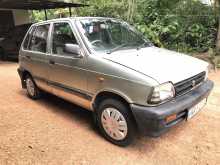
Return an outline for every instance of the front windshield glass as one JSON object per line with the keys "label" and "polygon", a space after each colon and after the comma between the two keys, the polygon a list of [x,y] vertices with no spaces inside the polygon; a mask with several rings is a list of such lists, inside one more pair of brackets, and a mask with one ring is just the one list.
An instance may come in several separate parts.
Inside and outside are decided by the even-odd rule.
{"label": "front windshield glass", "polygon": [[91,18],[89,19],[84,19],[80,20],[78,25],[81,26],[84,35],[86,39],[89,44],[88,44],[91,49],[100,52],[111,53],[115,51],[126,49],[138,49],[144,47],[151,46],[152,44],[139,33],[131,26],[127,23],[112,19],[99,19]]}

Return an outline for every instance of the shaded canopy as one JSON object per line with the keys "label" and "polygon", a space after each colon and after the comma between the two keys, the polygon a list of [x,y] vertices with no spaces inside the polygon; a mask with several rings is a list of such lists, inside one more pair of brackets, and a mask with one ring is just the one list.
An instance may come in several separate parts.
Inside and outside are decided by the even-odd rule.
{"label": "shaded canopy", "polygon": [[58,1],[52,0],[0,0],[0,8],[11,9],[16,9],[33,10],[51,9],[62,8],[79,7],[83,7],[87,6],[87,5],[76,3],[70,3]]}

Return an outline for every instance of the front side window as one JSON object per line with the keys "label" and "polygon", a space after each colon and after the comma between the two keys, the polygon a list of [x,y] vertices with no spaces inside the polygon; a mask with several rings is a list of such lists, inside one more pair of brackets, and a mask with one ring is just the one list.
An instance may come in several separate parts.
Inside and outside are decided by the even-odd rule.
{"label": "front side window", "polygon": [[34,32],[30,41],[29,48],[29,50],[34,51],[40,52],[42,53],[46,53],[47,49],[47,41],[49,29],[50,25],[48,24],[46,25],[41,25],[36,27]]}
{"label": "front side window", "polygon": [[91,49],[100,52],[113,52],[117,50],[126,49],[132,49],[141,47],[152,46],[152,44],[139,33],[131,26],[125,22],[120,21],[112,19],[104,19],[92,18],[90,19],[83,19],[79,21],[77,25],[78,25],[86,39],[89,44],[88,44]]}
{"label": "front side window", "polygon": [[71,55],[67,53],[65,51],[65,45],[68,44],[76,44],[77,46],[77,41],[69,24],[70,23],[55,23],[54,25],[52,39],[52,50],[53,54],[66,55]]}

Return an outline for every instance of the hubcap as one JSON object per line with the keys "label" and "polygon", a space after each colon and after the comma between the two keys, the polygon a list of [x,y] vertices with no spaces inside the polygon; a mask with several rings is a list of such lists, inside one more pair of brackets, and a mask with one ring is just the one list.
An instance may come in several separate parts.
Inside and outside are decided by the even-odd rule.
{"label": "hubcap", "polygon": [[112,138],[116,140],[123,140],[127,135],[128,128],[127,127],[127,123],[124,117],[117,109],[113,108],[107,108],[102,112],[101,119],[102,125],[106,133]]}
{"label": "hubcap", "polygon": [[33,82],[29,77],[26,81],[27,90],[30,95],[33,96],[34,96],[35,92],[35,87]]}

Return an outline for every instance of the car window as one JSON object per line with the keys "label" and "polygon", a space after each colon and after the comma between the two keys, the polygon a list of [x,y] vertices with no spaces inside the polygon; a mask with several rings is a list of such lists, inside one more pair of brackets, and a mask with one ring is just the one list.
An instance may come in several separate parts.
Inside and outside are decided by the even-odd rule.
{"label": "car window", "polygon": [[69,24],[70,23],[55,23],[54,25],[52,37],[52,53],[55,54],[61,55],[65,55],[69,56],[71,54],[66,53],[65,50],[65,44],[76,44],[78,45],[77,41]]}
{"label": "car window", "polygon": [[29,50],[34,51],[45,53],[46,53],[47,49],[47,43],[48,33],[50,25],[48,24],[46,25],[41,25],[36,27],[30,41],[29,48]]}
{"label": "car window", "polygon": [[29,42],[34,30],[34,27],[32,27],[29,31],[26,37],[23,45],[23,49],[26,49],[24,50],[28,49]]}
{"label": "car window", "polygon": [[77,24],[81,30],[88,44],[88,45],[92,50],[100,52],[107,53],[108,54],[118,50],[129,49],[136,49],[140,47],[145,47],[152,46],[148,39],[147,39],[131,26],[125,22],[119,21],[120,20],[108,19],[104,19],[91,18],[87,19],[83,19],[79,21],[81,22]]}
{"label": "car window", "polygon": [[122,30],[122,28],[121,28],[119,23],[114,23],[116,24],[109,25],[109,31],[111,32],[112,36],[112,42],[116,44],[120,44],[119,45],[123,43],[122,38],[123,38],[122,33],[123,35]]}

